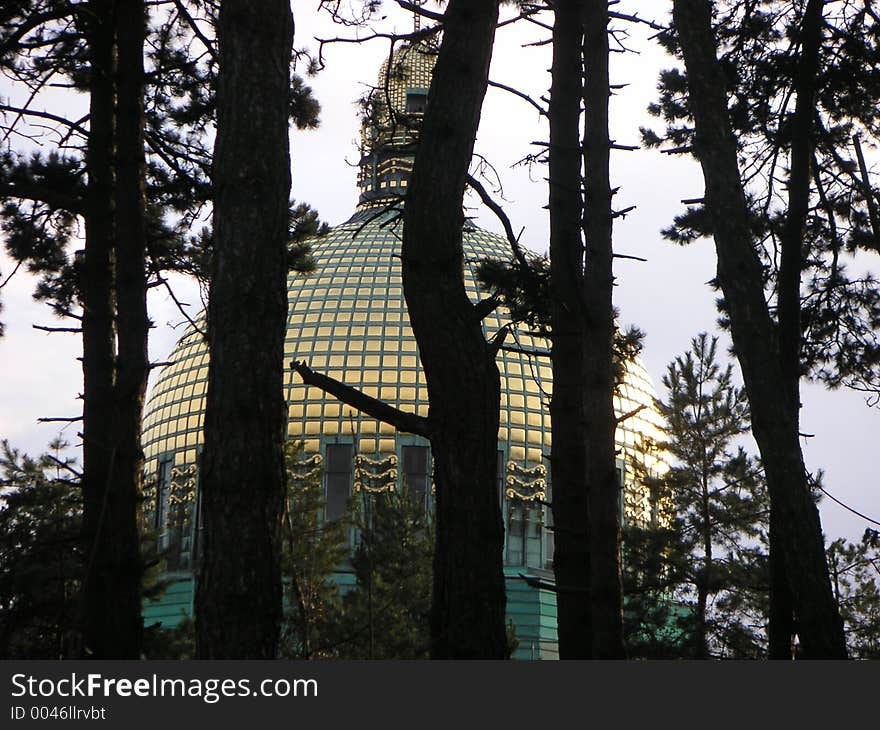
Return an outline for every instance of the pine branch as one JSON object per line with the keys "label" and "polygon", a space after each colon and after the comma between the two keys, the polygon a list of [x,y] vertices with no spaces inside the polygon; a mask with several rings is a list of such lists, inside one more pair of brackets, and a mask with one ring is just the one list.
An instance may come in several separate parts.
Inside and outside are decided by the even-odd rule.
{"label": "pine branch", "polygon": [[43,203],[56,210],[61,209],[82,216],[85,212],[85,202],[77,196],[67,195],[41,185],[18,182],[13,184],[0,182],[0,199],[7,198],[13,198]]}

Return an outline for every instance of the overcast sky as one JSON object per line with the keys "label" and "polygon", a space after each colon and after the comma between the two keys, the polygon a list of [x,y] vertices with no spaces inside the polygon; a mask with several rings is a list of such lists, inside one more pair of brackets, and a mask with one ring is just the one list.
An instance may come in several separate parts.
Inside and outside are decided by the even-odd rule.
{"label": "overcast sky", "polygon": [[[714,294],[705,283],[714,275],[714,247],[708,240],[683,249],[663,241],[659,233],[683,207],[680,200],[702,197],[703,184],[696,163],[682,157],[643,150],[613,153],[613,185],[622,188],[614,201],[617,208],[638,207],[615,227],[616,251],[649,259],[646,263],[618,259],[616,299],[623,324],[635,324],[647,333],[642,357],[658,388],[667,363],[686,349],[692,337],[701,331],[717,333]],[[58,424],[36,424],[40,416],[71,416],[80,411],[76,398],[81,389],[80,344],[77,335],[47,335],[31,329],[32,323],[52,324],[52,318],[43,305],[32,302],[33,280],[20,273],[1,291],[6,337],[0,340],[0,437],[31,453],[38,453],[59,431]],[[374,80],[388,49],[386,41],[376,40],[364,45],[336,44],[325,46],[326,69],[309,81],[323,108],[320,130],[292,133],[293,197],[311,203],[331,225],[346,221],[356,205],[355,170],[358,127],[355,101]],[[873,464],[880,410],[867,407],[861,395],[844,391],[828,392],[818,386],[803,386],[802,431],[814,435],[802,441],[809,470],[824,470],[826,490],[855,508],[880,520],[880,492]],[[476,150],[492,163],[501,177],[506,209],[516,230],[524,227],[523,242],[541,253],[547,249],[546,170],[511,166],[536,148],[530,143],[548,137],[537,113],[528,104],[500,90],[488,90]],[[653,99],[658,70],[673,64],[640,28],[632,28],[628,44],[640,53],[612,54],[612,82],[628,85],[616,93],[613,104],[612,134],[621,144],[638,144],[638,126],[653,123],[644,110]],[[491,79],[522,89],[536,99],[548,93],[549,46],[522,47],[544,37],[536,26],[506,27],[498,32]],[[165,359],[183,330],[173,304],[159,291],[150,295],[154,324],[150,349],[154,360]],[[296,1],[296,46],[317,49],[314,37],[352,36],[354,30],[334,27],[326,16],[316,14],[317,0]],[[826,499],[820,507],[827,537],[857,538],[869,524]],[[391,11],[381,29],[411,30],[412,20]],[[471,199],[478,225],[500,232],[501,228],[490,213],[479,210]],[[182,298],[198,309],[198,291],[188,282],[177,281]],[[0,271],[4,277],[12,270],[9,261],[2,257]],[[8,82],[0,78],[0,97],[9,95]],[[66,429],[69,440],[75,441],[75,426]],[[665,10],[667,2],[648,4]]]}

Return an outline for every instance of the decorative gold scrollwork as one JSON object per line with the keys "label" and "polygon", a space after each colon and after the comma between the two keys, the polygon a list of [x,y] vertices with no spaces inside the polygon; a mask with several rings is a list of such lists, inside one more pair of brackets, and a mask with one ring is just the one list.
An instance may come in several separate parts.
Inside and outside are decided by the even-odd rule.
{"label": "decorative gold scrollwork", "polygon": [[197,467],[194,463],[186,467],[174,467],[170,470],[169,479],[169,505],[178,505],[194,501],[196,497],[197,475]]}
{"label": "decorative gold scrollwork", "polygon": [[505,493],[508,499],[526,501],[541,501],[545,499],[547,483],[546,478],[546,468],[542,463],[534,466],[523,466],[511,460],[507,462],[506,469],[507,475],[505,479]]}
{"label": "decorative gold scrollwork", "polygon": [[372,493],[377,493],[393,491],[396,487],[398,476],[397,466],[398,462],[397,456],[393,454],[383,458],[374,459],[359,453],[355,458],[354,487],[354,492],[364,491]]}
{"label": "decorative gold scrollwork", "polygon": [[319,476],[321,472],[323,464],[323,459],[320,454],[316,454],[310,457],[295,461],[291,466],[290,475],[291,479],[298,483],[307,481]]}

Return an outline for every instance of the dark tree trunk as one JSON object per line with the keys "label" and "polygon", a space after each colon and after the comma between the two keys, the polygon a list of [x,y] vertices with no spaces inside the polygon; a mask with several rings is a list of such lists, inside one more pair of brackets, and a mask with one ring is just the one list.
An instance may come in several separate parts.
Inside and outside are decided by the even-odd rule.
{"label": "dark tree trunk", "polygon": [[288,124],[289,74],[293,28],[288,0],[222,0],[218,20],[219,66],[217,101],[217,133],[213,169],[215,241],[208,324],[210,358],[201,489],[204,525],[204,544],[196,594],[197,655],[202,658],[275,658],[281,614],[280,529],[284,491],[283,447],[285,420],[282,373],[286,307],[286,240],[290,184]]}
{"label": "dark tree trunk", "polygon": [[[806,7],[801,35],[801,50],[795,82],[796,104],[791,126],[792,141],[788,187],[788,209],[782,233],[777,300],[780,364],[783,380],[784,394],[788,401],[788,408],[799,430],[801,355],[802,332],[801,317],[801,275],[803,267],[803,238],[809,206],[814,129],[816,80],[821,42],[823,0],[809,0]],[[770,608],[768,624],[769,658],[791,659],[791,642],[794,631],[794,609],[785,566],[785,554],[778,542],[785,532],[779,507],[771,500],[770,533]]]}
{"label": "dark tree trunk", "polygon": [[114,423],[116,452],[112,467],[113,497],[108,504],[108,517],[115,533],[118,614],[132,646],[139,646],[142,627],[140,586],[142,573],[137,517],[143,467],[143,453],[141,447],[141,422],[148,372],[147,346],[149,327],[146,296],[145,243],[145,192],[144,127],[144,83],[143,52],[146,27],[146,10],[144,2],[117,2],[116,15],[117,87],[116,92],[116,201],[115,282],[118,353],[114,394],[115,406]]}
{"label": "dark tree trunk", "polygon": [[792,660],[792,641],[795,629],[794,625],[792,599],[786,574],[778,523],[779,511],[771,509],[769,523],[769,600],[768,623],[768,658],[778,660]]}
{"label": "dark tree trunk", "polygon": [[485,91],[498,11],[498,0],[451,0],[445,13],[444,34],[434,73],[405,207],[402,255],[404,292],[427,381],[430,403],[430,426],[436,494],[436,544],[431,622],[433,658],[504,658],[508,653],[505,632],[505,591],[502,567],[503,529],[496,485],[498,416],[500,392],[499,377],[493,351],[484,339],[479,315],[466,295],[463,279],[462,227],[463,220],[462,199]]}
{"label": "dark tree trunk", "polygon": [[712,218],[718,259],[717,280],[724,294],[735,349],[740,362],[752,412],[753,432],[762,456],[782,554],[804,658],[846,658],[843,628],[831,590],[818,511],[812,498],[798,438],[798,404],[791,398],[797,387],[792,381],[791,364],[785,362],[780,330],[774,325],[765,300],[761,265],[753,246],[746,202],[738,167],[736,143],[729,124],[724,76],[718,62],[711,22],[712,4],[706,0],[674,0],[674,19],[687,69],[690,109],[695,121],[695,151],[703,170],[706,185],[705,202]]}
{"label": "dark tree trunk", "polygon": [[557,619],[560,659],[589,659],[592,655],[589,512],[587,481],[586,421],[584,395],[585,315],[583,298],[584,280],[583,219],[580,118],[583,93],[583,0],[560,0],[555,7],[552,76],[549,110],[549,175],[550,251],[552,306],[552,347],[553,391],[550,409],[553,438],[551,450],[552,501],[554,532],[554,571],[557,588]]}
{"label": "dark tree trunk", "polygon": [[[83,534],[86,569],[83,582],[81,656],[92,658],[138,658],[140,646],[139,561],[134,520],[126,524],[130,497],[125,490],[132,485],[117,482],[120,447],[114,427],[114,379],[115,357],[113,284],[114,213],[114,3],[109,0],[90,1],[86,31],[90,56],[90,127],[86,156],[88,179],[85,252],[78,286],[83,310]],[[135,536],[133,555],[131,543],[132,530]]]}
{"label": "dark tree trunk", "polygon": [[712,528],[709,489],[707,456],[704,451],[702,470],[701,499],[700,517],[702,522],[703,564],[697,580],[697,596],[696,625],[694,633],[694,659],[709,659],[707,615],[709,593],[712,582],[713,562]]}
{"label": "dark tree trunk", "polygon": [[610,96],[608,22],[608,0],[587,0],[584,22],[585,115],[584,158],[584,231],[586,251],[584,296],[586,308],[585,331],[585,393],[587,476],[590,504],[590,548],[593,659],[615,659],[624,657],[622,614],[623,606],[620,561],[620,485],[616,464],[615,432],[617,424],[613,404],[615,382],[613,356],[614,314],[612,301],[613,283],[612,224],[610,170],[609,102]]}

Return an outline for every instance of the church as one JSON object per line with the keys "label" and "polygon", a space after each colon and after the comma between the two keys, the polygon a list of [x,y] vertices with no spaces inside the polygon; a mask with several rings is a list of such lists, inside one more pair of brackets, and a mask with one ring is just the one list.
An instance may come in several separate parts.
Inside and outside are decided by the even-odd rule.
{"label": "church", "polygon": [[[359,202],[353,215],[326,235],[309,241],[317,269],[307,276],[291,274],[288,280],[289,311],[284,349],[286,363],[296,360],[404,411],[426,416],[429,408],[426,385],[403,294],[400,258],[402,227],[401,208],[413,162],[415,133],[426,103],[435,54],[427,44],[404,45],[382,66],[375,92],[365,106],[358,178]],[[515,625],[518,659],[557,659],[556,604],[553,588],[553,533],[549,504],[552,488],[549,460],[551,441],[549,403],[553,383],[547,341],[517,326],[496,358],[501,377],[498,488],[505,528],[504,558],[508,619]],[[179,341],[153,386],[145,411],[143,429],[147,482],[146,508],[167,554],[168,588],[161,599],[144,606],[145,623],[173,626],[192,611],[199,536],[198,457],[201,449],[209,354],[201,334],[191,327]],[[303,473],[313,470],[323,478],[326,521],[340,518],[352,494],[407,488],[431,507],[431,460],[429,443],[420,437],[398,432],[299,380],[291,369],[285,375],[288,438],[304,444]],[[661,439],[661,418],[654,406],[655,391],[641,362],[630,362],[614,403],[617,414],[634,414],[619,423],[617,437],[623,520],[645,524],[654,517],[648,491],[635,480],[635,462],[660,471],[663,461],[643,451],[643,444]],[[508,240],[466,222],[463,233],[465,287],[474,303],[483,297],[475,275],[479,261],[511,259]],[[502,308],[482,320],[487,341],[510,320]],[[340,566],[339,581],[344,582],[345,566]]]}

